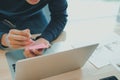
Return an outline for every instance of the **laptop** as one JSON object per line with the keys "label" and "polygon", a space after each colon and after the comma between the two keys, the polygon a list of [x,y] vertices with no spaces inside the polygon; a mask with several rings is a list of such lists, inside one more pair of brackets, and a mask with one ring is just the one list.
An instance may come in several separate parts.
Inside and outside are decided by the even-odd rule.
{"label": "laptop", "polygon": [[6,54],[7,59],[11,72],[13,80],[38,80],[49,77],[53,76],[70,71],[81,68],[86,62],[94,51],[98,45],[97,43],[93,44],[83,45],[77,46],[69,44],[70,45],[63,43],[54,43],[51,48],[48,49],[43,52],[45,53],[41,56],[39,56],[31,58],[25,58],[23,54],[23,50],[19,50],[8,52]]}

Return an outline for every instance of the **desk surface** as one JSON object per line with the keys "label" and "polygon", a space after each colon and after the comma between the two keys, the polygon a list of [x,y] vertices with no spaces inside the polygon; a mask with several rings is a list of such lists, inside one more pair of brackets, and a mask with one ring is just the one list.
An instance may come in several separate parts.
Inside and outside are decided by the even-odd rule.
{"label": "desk surface", "polygon": [[[113,32],[115,27],[116,27],[116,23],[113,21],[116,19],[110,18],[106,18],[102,19],[98,19],[91,21],[75,22],[70,22],[70,23],[66,25],[65,34],[63,34],[67,37],[61,37],[64,38],[64,42],[69,42],[75,44],[73,43],[95,41],[93,42],[99,41],[101,40],[111,32]],[[89,62],[87,62],[82,69],[80,69],[73,71],[65,73],[59,75],[44,79],[42,80],[98,80],[100,78],[106,77],[112,75],[116,75],[120,80],[120,72],[117,71],[113,66],[109,65],[106,66],[102,68],[98,69]],[[5,55],[5,51],[0,50],[0,80],[12,80],[11,77],[10,71],[9,69]],[[73,36],[75,37],[70,37]]]}

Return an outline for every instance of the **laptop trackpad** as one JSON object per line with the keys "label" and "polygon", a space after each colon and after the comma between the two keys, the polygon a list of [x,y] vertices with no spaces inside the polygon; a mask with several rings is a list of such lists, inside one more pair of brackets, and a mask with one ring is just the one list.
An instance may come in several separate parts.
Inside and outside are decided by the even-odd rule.
{"label": "laptop trackpad", "polygon": [[18,60],[25,59],[24,55],[23,54],[23,50],[13,50],[15,51],[10,51],[6,53],[6,56],[9,67],[12,75],[12,79],[13,78],[15,77],[15,68],[14,70],[15,65]]}

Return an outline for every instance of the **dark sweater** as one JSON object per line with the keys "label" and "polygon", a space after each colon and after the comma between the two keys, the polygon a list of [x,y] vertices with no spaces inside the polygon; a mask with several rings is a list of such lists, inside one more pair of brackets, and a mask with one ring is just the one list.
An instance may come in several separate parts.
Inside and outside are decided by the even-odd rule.
{"label": "dark sweater", "polygon": [[[40,2],[39,3],[35,5],[31,5],[29,4],[24,0],[0,0],[0,40],[2,36],[3,35],[1,34],[8,33],[11,28],[9,27],[11,26],[9,26],[4,23],[3,24],[3,20],[9,20],[12,24],[16,25],[16,29],[22,30],[28,28],[30,29],[32,34],[41,33],[43,34],[40,36],[46,39],[51,42],[52,41],[58,37],[63,30],[67,21],[67,15],[66,11],[67,7],[67,1],[65,0],[40,0]],[[44,15],[42,11],[42,7],[43,9],[47,3],[50,11],[50,20],[47,24],[47,22]]]}

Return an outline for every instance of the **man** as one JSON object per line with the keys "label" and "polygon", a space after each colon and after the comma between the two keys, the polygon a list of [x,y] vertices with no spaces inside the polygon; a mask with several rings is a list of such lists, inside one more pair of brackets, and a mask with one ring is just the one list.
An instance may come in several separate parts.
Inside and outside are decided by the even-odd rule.
{"label": "man", "polygon": [[[31,44],[33,45],[37,44],[41,44],[41,43],[47,46],[48,47],[50,46],[50,42],[57,38],[63,30],[67,21],[67,15],[66,11],[67,7],[67,1],[65,0],[11,0],[1,0],[0,3],[0,37],[1,47],[8,47],[17,49],[23,47],[24,47]],[[42,52],[42,50],[38,50],[36,49],[32,50],[26,49],[24,51],[24,55],[27,57],[32,57],[40,55]],[[48,24],[43,13],[42,12],[42,8],[44,8],[47,3],[49,8],[51,17],[49,22]],[[41,36],[36,37],[36,39],[34,42],[31,38],[31,34],[41,34]]]}

